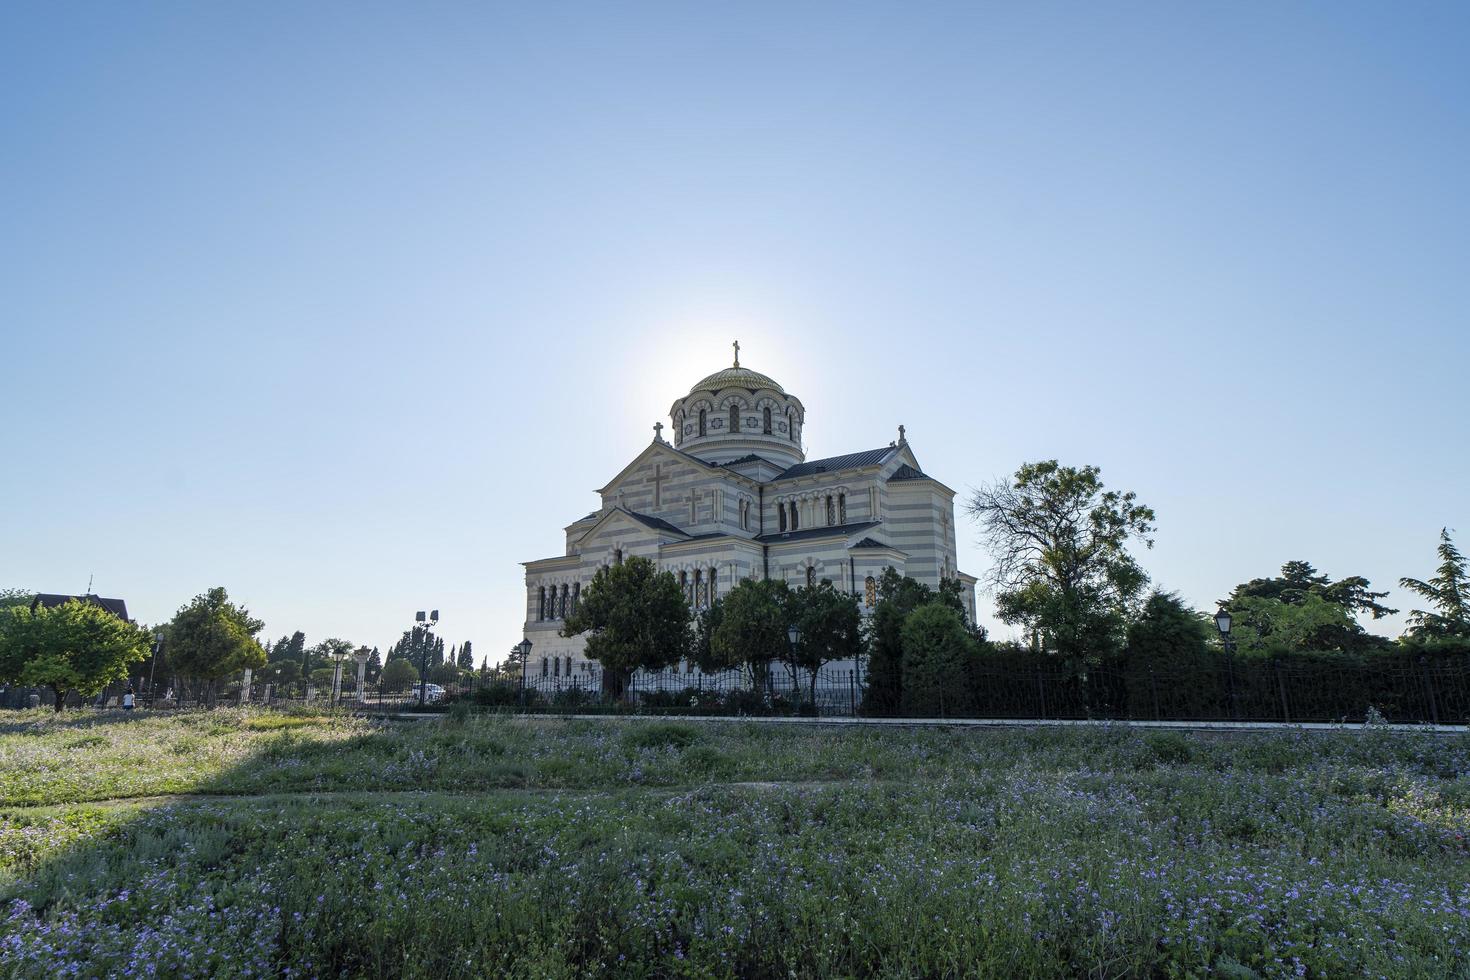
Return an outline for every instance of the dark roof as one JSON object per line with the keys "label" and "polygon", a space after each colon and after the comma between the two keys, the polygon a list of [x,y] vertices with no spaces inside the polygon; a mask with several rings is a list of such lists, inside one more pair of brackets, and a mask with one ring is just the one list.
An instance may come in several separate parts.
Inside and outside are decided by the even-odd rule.
{"label": "dark roof", "polygon": [[790,467],[773,479],[780,480],[818,473],[849,469],[882,463],[892,453],[897,451],[897,446],[888,446],[878,449],[815,460],[810,460]]}
{"label": "dark roof", "polygon": [[755,454],[750,454],[730,461],[720,465],[727,467],[745,464],[755,462],[764,462],[769,463],[771,462]]}
{"label": "dark roof", "polygon": [[853,549],[893,549],[893,546],[877,541],[870,537],[864,537],[863,539],[850,547]]}
{"label": "dark roof", "polygon": [[125,600],[113,598],[105,598],[94,595],[75,596],[58,594],[37,594],[32,601],[31,607],[32,611],[39,607],[48,608],[61,605],[73,600],[88,602],[102,607],[117,617],[129,622]]}
{"label": "dark roof", "polygon": [[667,521],[653,516],[630,511],[625,511],[633,518],[651,528],[668,531],[685,537],[689,537],[688,533]]}
{"label": "dark roof", "polygon": [[840,525],[771,533],[758,536],[753,540],[766,544],[775,544],[805,540],[813,538],[845,536],[876,526],[879,522],[867,521]]}
{"label": "dark roof", "polygon": [[906,463],[898,468],[889,478],[889,482],[904,480],[931,479],[933,478]]}

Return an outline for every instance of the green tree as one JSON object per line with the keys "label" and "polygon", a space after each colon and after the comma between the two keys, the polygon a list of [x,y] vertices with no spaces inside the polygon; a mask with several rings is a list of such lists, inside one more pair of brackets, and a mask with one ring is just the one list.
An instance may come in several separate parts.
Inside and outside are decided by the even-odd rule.
{"label": "green tree", "polygon": [[404,658],[389,660],[384,666],[381,677],[382,688],[390,692],[400,692],[417,683],[419,675],[417,669]]}
{"label": "green tree", "polygon": [[1288,603],[1279,600],[1262,598],[1247,598],[1232,602],[1230,609],[1233,621],[1232,636],[1240,652],[1248,654],[1274,654],[1308,650],[1338,649],[1334,646],[1323,646],[1325,637],[1339,637],[1350,634],[1354,623],[1346,609],[1315,594],[1308,594],[1300,602]]}
{"label": "green tree", "polygon": [[119,618],[95,603],[73,600],[57,606],[30,609],[28,605],[12,605],[0,608],[0,680],[53,688],[55,711],[61,711],[68,691],[75,690],[85,697],[98,695],[108,684],[127,680],[129,665],[148,658],[152,640],[147,630]]}
{"label": "green tree", "polygon": [[970,669],[978,652],[978,644],[972,633],[966,628],[962,614],[943,602],[932,601],[913,610],[905,619],[901,632],[903,665],[902,712],[908,716],[947,716],[967,711],[973,705],[969,696]]}
{"label": "green tree", "polygon": [[748,579],[737,583],[723,599],[721,611],[709,637],[708,669],[718,670],[739,669],[747,671],[757,691],[765,686],[771,662],[787,658],[790,644],[788,631],[792,623],[791,592],[785,581]]}
{"label": "green tree", "polygon": [[368,681],[376,681],[380,676],[383,669],[383,660],[377,648],[373,646],[370,657],[365,669],[365,676]]}
{"label": "green tree", "polygon": [[868,656],[863,704],[865,714],[892,715],[901,712],[904,664],[901,632],[908,615],[917,608],[938,601],[953,609],[964,621],[965,611],[958,581],[946,579],[936,591],[918,580],[901,575],[890,567],[885,569],[878,583],[876,605],[866,625]]}
{"label": "green tree", "polygon": [[312,662],[319,665],[334,668],[339,664],[343,664],[351,658],[357,648],[350,642],[340,638],[333,637],[322,641],[312,648]]}
{"label": "green tree", "polygon": [[791,596],[790,611],[800,634],[795,650],[791,656],[793,667],[807,672],[809,679],[809,692],[811,703],[816,705],[815,690],[818,674],[824,665],[835,661],[856,659],[863,649],[862,618],[855,597],[835,589],[829,580],[823,580],[819,585],[797,589]]}
{"label": "green tree", "polygon": [[472,670],[474,667],[471,641],[465,641],[459,648],[457,664],[461,669],[468,670]]}
{"label": "green tree", "polygon": [[1426,581],[1405,577],[1399,584],[1427,601],[1435,610],[1411,610],[1407,635],[1414,639],[1437,639],[1470,637],[1470,577],[1465,556],[1453,544],[1447,528],[1442,528],[1437,553],[1440,563],[1435,576]]}
{"label": "green tree", "polygon": [[975,492],[966,509],[979,524],[994,562],[991,578],[1001,619],[1043,634],[1050,648],[1075,665],[1093,662],[1115,651],[1123,639],[1125,623],[1149,579],[1126,548],[1133,539],[1152,547],[1154,510],[1137,502],[1135,493],[1105,490],[1097,467],[1072,468],[1052,460],[1022,465],[1012,480],[1003,480]]}
{"label": "green tree", "polygon": [[1208,650],[1208,642],[1214,630],[1213,624],[1202,614],[1189,608],[1176,593],[1155,590],[1145,602],[1141,614],[1128,628],[1127,641],[1130,656],[1143,662],[1155,664],[1171,664],[1182,661],[1203,659]]}
{"label": "green tree", "polygon": [[1398,612],[1376,601],[1387,596],[1387,592],[1374,592],[1368,579],[1361,576],[1353,576],[1334,582],[1327,575],[1319,573],[1311,563],[1304,561],[1289,561],[1282,566],[1280,576],[1254,579],[1236,587],[1227,603],[1242,598],[1261,598],[1272,599],[1295,605],[1301,603],[1310,595],[1315,595],[1330,603],[1341,606],[1351,615],[1367,613],[1375,620]]}
{"label": "green tree", "polygon": [[264,652],[254,637],[263,627],[263,622],[250,616],[246,609],[230,602],[225,589],[217,587],[194,598],[188,605],[181,607],[167,628],[166,635],[172,666],[183,676],[208,682],[209,703],[214,704],[216,682],[248,668],[257,669],[265,665]]}
{"label": "green tree", "polygon": [[299,662],[295,660],[275,660],[267,663],[261,673],[261,681],[270,683],[278,688],[297,682],[301,679],[301,671]]}
{"label": "green tree", "polygon": [[713,636],[723,619],[724,599],[718,599],[702,610],[694,620],[691,658],[705,673],[728,669],[719,658],[714,655],[712,647]]}
{"label": "green tree", "polygon": [[304,664],[305,638],[304,633],[297,631],[289,636],[283,636],[270,648],[268,660],[273,661],[294,661],[299,667]]}
{"label": "green tree", "polygon": [[13,588],[0,589],[0,609],[20,605],[29,606],[33,600],[35,594],[29,590]]}
{"label": "green tree", "polygon": [[565,638],[587,633],[586,656],[602,664],[604,683],[615,696],[621,696],[631,672],[638,668],[657,670],[676,664],[690,652],[690,610],[675,578],[668,572],[659,572],[647,558],[631,557],[622,563],[601,567],[583,594],[576,610],[568,616],[559,634]]}

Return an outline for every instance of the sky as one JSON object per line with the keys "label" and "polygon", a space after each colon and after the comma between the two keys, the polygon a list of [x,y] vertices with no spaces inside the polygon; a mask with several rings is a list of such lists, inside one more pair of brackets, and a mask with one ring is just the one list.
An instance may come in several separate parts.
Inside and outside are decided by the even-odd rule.
{"label": "sky", "polygon": [[[1335,577],[1363,574],[1407,612],[1398,577],[1432,575],[1442,525],[1470,546],[1470,108],[1470,6],[1460,3],[565,4],[9,3],[0,6],[0,403],[8,436],[0,465],[0,586],[124,597],[140,622],[163,622],[194,595],[219,585],[266,622],[263,640],[296,631],[386,648],[421,609],[440,609],[442,636],[498,661],[521,636],[525,561],[563,553],[565,525],[599,506],[594,492],[646,446],[674,399],[731,359],[774,377],[806,404],[809,457],[886,446],[903,423],[922,467],[964,496],[1034,459],[1089,465],[1157,510],[1156,546],[1140,554],[1155,583],[1207,611],[1235,585],[1302,558]],[[982,577],[990,565],[974,524],[958,521],[960,567]],[[980,595],[981,620],[1000,638],[1017,635]],[[1395,636],[1404,615],[1369,626]]]}

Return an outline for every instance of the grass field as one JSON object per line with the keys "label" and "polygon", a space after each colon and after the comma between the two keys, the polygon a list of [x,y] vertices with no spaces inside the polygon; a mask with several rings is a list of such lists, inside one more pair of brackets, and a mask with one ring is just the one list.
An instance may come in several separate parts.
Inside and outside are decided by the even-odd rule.
{"label": "grass field", "polygon": [[0,714],[0,975],[9,976],[718,976],[1470,976],[1470,741],[1373,732],[1213,737],[1111,730],[1018,731],[821,729],[734,723],[521,721],[483,716],[391,725],[348,717],[225,710],[168,716]]}

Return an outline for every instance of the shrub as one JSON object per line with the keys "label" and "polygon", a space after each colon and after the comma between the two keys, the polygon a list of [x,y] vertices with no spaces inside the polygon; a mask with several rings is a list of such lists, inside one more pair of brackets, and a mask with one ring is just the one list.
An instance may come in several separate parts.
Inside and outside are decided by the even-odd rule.
{"label": "shrub", "polygon": [[660,748],[672,746],[682,749],[700,739],[701,729],[694,724],[675,722],[650,722],[631,727],[623,734],[623,743],[630,748]]}
{"label": "shrub", "polygon": [[907,618],[901,631],[903,684],[901,699],[903,713],[909,716],[932,715],[943,716],[966,712],[973,707],[965,679],[976,652],[974,639],[964,627],[962,616],[948,605],[935,602],[916,608]]}

